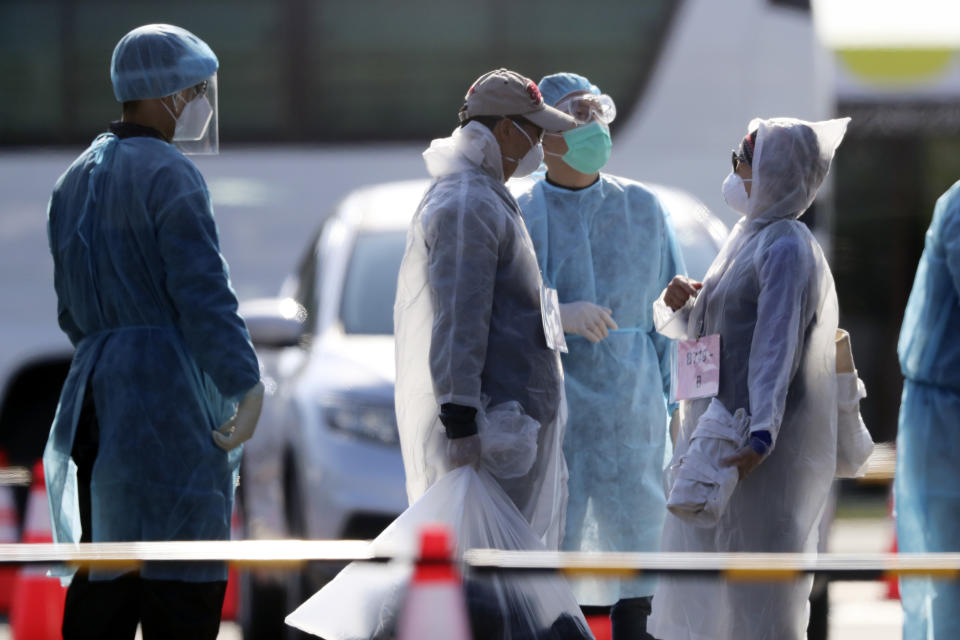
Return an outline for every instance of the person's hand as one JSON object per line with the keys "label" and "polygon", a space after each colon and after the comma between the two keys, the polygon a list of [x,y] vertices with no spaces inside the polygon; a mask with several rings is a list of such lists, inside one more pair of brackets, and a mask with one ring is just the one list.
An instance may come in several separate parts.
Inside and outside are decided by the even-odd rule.
{"label": "person's hand", "polygon": [[476,463],[480,459],[481,451],[481,442],[478,434],[474,434],[469,436],[447,440],[447,455],[451,468],[455,468]]}
{"label": "person's hand", "polygon": [[592,343],[597,343],[609,336],[609,330],[617,330],[618,326],[611,316],[612,310],[586,301],[580,301],[559,305],[562,325],[565,333],[576,334],[586,337]]}
{"label": "person's hand", "polygon": [[663,297],[664,303],[668,305],[673,311],[677,311],[684,306],[689,298],[695,297],[704,284],[681,275],[677,275],[671,281],[667,287]]}
{"label": "person's hand", "polygon": [[253,435],[261,412],[264,392],[264,386],[262,382],[258,382],[255,386],[245,393],[234,416],[212,433],[214,443],[223,450],[230,451],[250,439]]}
{"label": "person's hand", "polygon": [[725,458],[720,461],[720,465],[728,467],[734,466],[738,468],[739,479],[742,480],[758,466],[764,457],[752,448],[749,443],[732,455]]}

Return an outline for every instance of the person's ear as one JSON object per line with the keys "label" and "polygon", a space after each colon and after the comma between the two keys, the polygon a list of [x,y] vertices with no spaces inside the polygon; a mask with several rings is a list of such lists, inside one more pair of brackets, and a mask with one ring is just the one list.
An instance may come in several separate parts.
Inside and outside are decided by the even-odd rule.
{"label": "person's ear", "polygon": [[496,124],[493,129],[493,132],[498,139],[503,140],[509,139],[513,127],[511,126],[509,118],[501,118]]}
{"label": "person's ear", "polygon": [[513,136],[520,134],[516,131],[509,118],[501,118],[493,127],[492,131],[502,150],[513,147],[517,144]]}

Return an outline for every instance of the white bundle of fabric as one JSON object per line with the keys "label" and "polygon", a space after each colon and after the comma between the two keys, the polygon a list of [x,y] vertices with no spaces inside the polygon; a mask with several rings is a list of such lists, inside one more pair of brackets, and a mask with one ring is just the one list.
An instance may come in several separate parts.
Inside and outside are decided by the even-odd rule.
{"label": "white bundle of fabric", "polygon": [[836,338],[837,352],[837,402],[838,406],[837,441],[837,461],[836,476],[842,478],[854,478],[864,475],[866,462],[873,450],[874,444],[860,414],[859,407],[860,400],[867,395],[865,385],[859,377],[854,364],[849,333],[842,329],[838,329]]}
{"label": "white bundle of fabric", "polygon": [[732,415],[717,398],[713,398],[705,412],[701,415],[685,450],[677,450],[673,461],[667,471],[668,488],[667,499],[667,509],[682,520],[699,527],[716,526],[736,486],[739,472],[735,466],[724,466],[720,462],[741,448],[748,438],[750,417],[742,407]]}

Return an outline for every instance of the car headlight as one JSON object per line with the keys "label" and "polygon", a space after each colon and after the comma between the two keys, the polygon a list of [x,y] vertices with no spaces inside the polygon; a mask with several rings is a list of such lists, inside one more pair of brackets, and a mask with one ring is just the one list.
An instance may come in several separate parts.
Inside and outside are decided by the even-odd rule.
{"label": "car headlight", "polygon": [[322,407],[328,424],[332,429],[365,439],[392,445],[399,444],[399,438],[396,420],[393,406],[352,404],[348,405],[336,405],[328,404]]}

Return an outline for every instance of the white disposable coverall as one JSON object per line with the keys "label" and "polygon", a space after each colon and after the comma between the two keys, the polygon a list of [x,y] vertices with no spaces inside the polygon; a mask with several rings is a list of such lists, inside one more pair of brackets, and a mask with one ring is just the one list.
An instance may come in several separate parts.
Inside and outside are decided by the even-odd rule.
{"label": "white disposable coverall", "polygon": [[423,156],[433,180],[409,228],[406,251],[400,269],[395,310],[397,378],[395,400],[409,499],[412,503],[449,470],[446,452],[447,437],[438,417],[440,404],[455,403],[483,410],[515,400],[524,413],[540,423],[537,456],[530,472],[518,478],[498,481],[547,548],[558,549],[567,497],[567,470],[561,449],[565,420],[561,366],[557,353],[546,347],[540,304],[541,278],[534,249],[515,200],[505,186],[499,145],[490,130],[478,123],[469,123],[448,138],[435,140]]}
{"label": "white disposable coverall", "polygon": [[[750,431],[768,430],[774,441],[768,457],[738,484],[717,526],[706,528],[695,527],[668,513],[662,538],[664,551],[719,552],[816,552],[817,528],[837,464],[837,399],[834,340],[838,321],[838,306],[831,271],[812,233],[797,219],[812,203],[846,128],[848,119],[811,123],[790,119],[753,120],[748,131],[758,130],[749,207],[710,268],[695,302],[673,315],[660,299],[654,306],[659,328],[676,338],[720,334],[721,347],[719,400],[732,412],[745,407],[751,416]],[[648,629],[654,636],[676,640],[798,640],[806,637],[807,600],[813,578],[767,583],[729,582],[722,578],[660,578]],[[711,402],[709,398],[681,402],[681,427],[674,460],[684,455],[697,420]]]}

